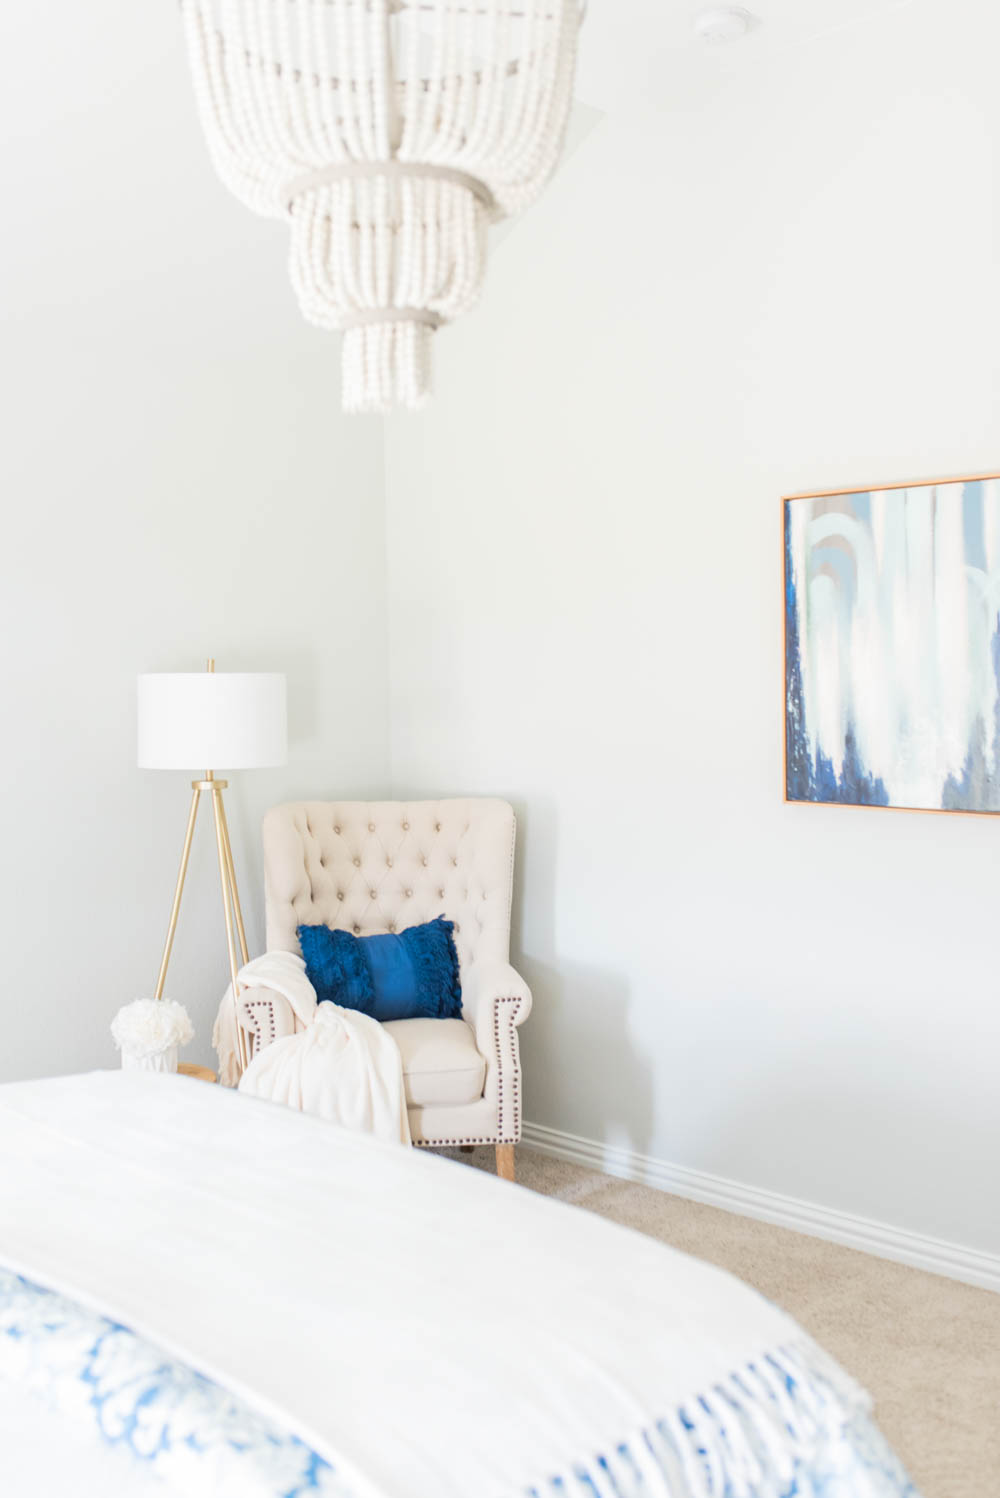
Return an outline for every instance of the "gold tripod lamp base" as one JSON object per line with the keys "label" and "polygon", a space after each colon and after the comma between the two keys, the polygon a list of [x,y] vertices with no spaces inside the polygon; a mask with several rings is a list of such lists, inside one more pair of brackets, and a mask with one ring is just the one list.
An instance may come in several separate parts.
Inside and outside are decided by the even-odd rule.
{"label": "gold tripod lamp base", "polygon": [[[239,996],[238,969],[249,961],[249,956],[222,793],[229,782],[215,778],[209,770],[204,779],[192,781],[192,797],[185,838],[167,933],[154,997],[159,1000],[163,995],[200,802],[203,794],[211,797],[221,883],[225,926],[230,967],[239,1065],[241,1075],[250,1061],[249,1040],[239,1020]],[[241,960],[237,962],[237,945]]]}
{"label": "gold tripod lamp base", "polygon": [[[277,766],[286,763],[287,745],[285,676],[278,673],[215,673],[215,659],[208,659],[206,672],[142,674],[138,681],[138,764],[143,768],[183,769],[207,763],[241,769]],[[193,780],[189,817],[155,994],[157,1000],[162,999],[201,799],[210,798],[218,859],[236,1030],[236,1049],[241,1075],[250,1061],[250,1038],[239,1022],[239,971],[249,956],[223,797],[228,782],[207,769],[203,778]]]}

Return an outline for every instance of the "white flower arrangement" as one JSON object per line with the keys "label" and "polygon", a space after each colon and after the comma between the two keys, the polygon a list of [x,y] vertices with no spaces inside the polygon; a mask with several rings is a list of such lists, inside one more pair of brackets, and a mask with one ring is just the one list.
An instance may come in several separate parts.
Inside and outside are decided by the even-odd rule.
{"label": "white flower arrangement", "polygon": [[190,1042],[195,1033],[185,1007],[171,1000],[137,999],[120,1009],[111,1024],[111,1033],[116,1045],[130,1062],[145,1061],[169,1052]]}

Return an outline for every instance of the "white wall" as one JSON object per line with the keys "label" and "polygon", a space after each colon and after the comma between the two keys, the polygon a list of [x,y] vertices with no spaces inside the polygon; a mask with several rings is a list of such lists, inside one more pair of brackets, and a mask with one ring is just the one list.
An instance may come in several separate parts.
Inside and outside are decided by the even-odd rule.
{"label": "white wall", "polygon": [[397,793],[482,791],[510,795],[520,812],[520,918],[516,954],[537,995],[523,1039],[528,1119],[983,1250],[1000,1250],[995,1184],[1000,1146],[1000,1029],[995,930],[1000,881],[1000,829],[988,819],[782,805],[780,494],[794,491],[1000,468],[997,237],[998,98],[993,77],[1000,33],[996,11],[971,1],[947,9],[924,0],[790,52],[729,57],[726,77],[673,111],[617,110],[585,140],[548,193],[498,251],[481,310],[437,339],[437,398],[426,415],[387,424],[392,776]]}
{"label": "white wall", "polygon": [[[199,669],[210,652],[221,669],[276,669],[288,672],[292,742],[288,769],[234,776],[228,804],[253,945],[263,937],[257,824],[268,804],[295,795],[387,791],[385,587],[381,435],[377,424],[340,416],[337,342],[303,326],[284,272],[285,231],[252,217],[214,180],[195,120],[174,6],[130,6],[96,0],[85,5],[7,7],[0,22],[0,196],[5,212],[0,248],[2,443],[0,829],[0,901],[5,977],[0,993],[0,1079],[115,1063],[107,1025],[120,1003],[153,989],[187,812],[189,778],[135,769],[134,681],[141,669]],[[199,1034],[190,1058],[210,1060],[210,1019],[227,974],[217,870],[208,824],[201,828],[167,992],[189,1005]]]}

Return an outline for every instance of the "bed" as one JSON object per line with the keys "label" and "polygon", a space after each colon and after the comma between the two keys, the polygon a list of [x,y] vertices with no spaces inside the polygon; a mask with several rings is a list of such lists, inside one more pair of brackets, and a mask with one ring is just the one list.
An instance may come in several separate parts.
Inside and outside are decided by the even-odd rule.
{"label": "bed", "polygon": [[5,1495],[219,1498],[772,1498],[909,1498],[916,1492],[871,1419],[867,1395],[786,1316],[733,1277],[631,1231],[465,1167],[183,1077],[98,1073],[0,1087],[0,1491]]}

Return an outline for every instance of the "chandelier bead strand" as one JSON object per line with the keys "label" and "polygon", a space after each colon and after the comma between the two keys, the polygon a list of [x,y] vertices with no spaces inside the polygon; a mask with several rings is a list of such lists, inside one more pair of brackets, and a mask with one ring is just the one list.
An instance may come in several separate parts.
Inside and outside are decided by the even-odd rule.
{"label": "chandelier bead strand", "polygon": [[382,412],[397,406],[418,409],[430,393],[432,333],[473,306],[483,284],[489,223],[520,211],[541,191],[557,163],[571,106],[580,0],[180,0],[196,101],[214,167],[227,187],[252,211],[290,223],[290,276],[303,316],[319,328],[342,331],[343,403],[346,410]]}

